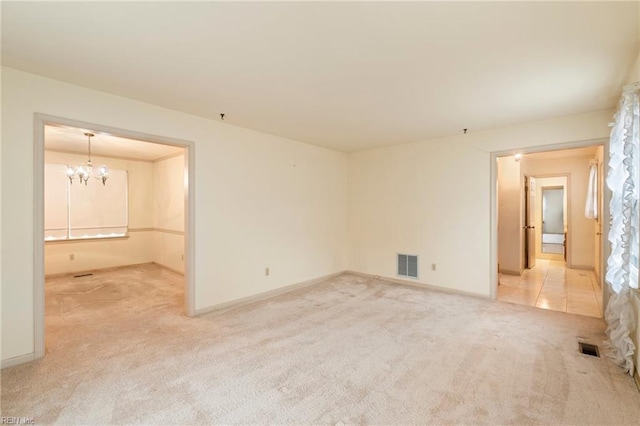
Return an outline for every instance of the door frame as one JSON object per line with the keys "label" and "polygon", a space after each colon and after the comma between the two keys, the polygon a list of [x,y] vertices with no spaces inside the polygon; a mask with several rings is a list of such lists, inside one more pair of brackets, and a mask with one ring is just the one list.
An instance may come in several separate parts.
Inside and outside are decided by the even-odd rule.
{"label": "door frame", "polygon": [[[541,194],[540,211],[540,219],[541,227],[540,232],[541,236],[540,247],[540,251],[541,255],[548,254],[546,255],[555,256],[552,258],[557,258],[556,254],[546,253],[543,252],[543,240],[542,236],[544,235],[544,208],[543,210],[544,190],[562,190],[563,199],[563,203],[562,207],[563,211],[563,234],[565,234],[564,228],[568,237],[570,215],[569,208],[569,191],[568,189],[570,178],[565,176],[565,185],[563,186],[554,185],[550,186],[541,186],[540,189]],[[568,263],[568,240],[565,239],[564,244],[564,252],[562,256],[564,260]],[[566,221],[565,223],[564,217],[566,217]]]}
{"label": "door frame", "polygon": [[[490,300],[497,300],[499,279],[498,272],[498,251],[497,192],[498,187],[497,170],[497,158],[506,157],[518,154],[526,154],[602,145],[604,149],[603,157],[605,164],[609,156],[609,138],[598,138],[572,142],[515,148],[490,152],[490,159],[490,275],[489,279],[490,285]],[[602,196],[603,210],[603,235],[608,235],[610,214],[609,204],[611,199],[611,192],[607,187],[605,182]],[[602,276],[606,275],[606,264],[603,260],[609,258],[611,248],[606,239],[601,238],[601,263],[603,271]],[[609,298],[608,292],[603,289],[603,310],[605,309]],[[606,173],[603,177],[606,183]],[[599,277],[602,285],[603,278]],[[605,285],[600,286],[605,289]]]}
{"label": "door frame", "polygon": [[184,245],[185,279],[185,288],[184,311],[186,316],[190,317],[195,316],[195,142],[150,134],[72,119],[43,114],[34,113],[34,160],[33,164],[34,192],[34,259],[33,295],[34,305],[34,359],[42,358],[45,354],[45,286],[44,201],[44,153],[45,125],[61,125],[80,128],[85,128],[114,135],[120,137],[165,145],[180,147],[185,150],[184,161],[186,184],[185,183],[184,217],[185,241]]}
{"label": "door frame", "polygon": [[[567,217],[566,227],[567,231],[567,239],[565,242],[565,249],[566,263],[567,267],[571,268],[573,264],[572,259],[571,241],[570,238],[572,226],[571,223],[572,206],[570,201],[572,196],[571,187],[571,173],[562,173],[560,174],[549,174],[535,175],[534,177],[543,179],[546,178],[565,178],[566,187],[564,188],[567,201],[566,217]],[[541,226],[540,232],[541,238],[540,245],[542,242],[542,224]],[[540,212],[541,221],[542,223],[542,212]],[[540,251],[542,255],[542,249],[540,246]],[[540,202],[540,208],[542,205]],[[542,186],[541,191],[542,193]]]}

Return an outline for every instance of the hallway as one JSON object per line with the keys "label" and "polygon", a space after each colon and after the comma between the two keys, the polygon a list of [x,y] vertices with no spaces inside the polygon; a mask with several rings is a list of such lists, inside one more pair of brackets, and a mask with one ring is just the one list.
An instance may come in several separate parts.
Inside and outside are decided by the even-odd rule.
{"label": "hallway", "polygon": [[571,269],[567,268],[564,261],[536,259],[536,266],[523,272],[521,276],[501,274],[498,289],[498,300],[513,303],[534,306],[539,308],[595,317],[602,317],[602,309],[601,290],[592,271]]}

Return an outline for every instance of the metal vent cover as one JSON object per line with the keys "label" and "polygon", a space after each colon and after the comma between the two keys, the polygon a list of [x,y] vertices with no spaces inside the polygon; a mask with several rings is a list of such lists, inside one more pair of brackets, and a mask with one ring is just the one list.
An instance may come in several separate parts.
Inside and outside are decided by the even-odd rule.
{"label": "metal vent cover", "polygon": [[598,346],[590,344],[583,342],[579,342],[579,349],[580,353],[596,357],[600,357]]}
{"label": "metal vent cover", "polygon": [[397,254],[397,275],[399,276],[412,278],[417,279],[418,277],[418,255],[401,254]]}

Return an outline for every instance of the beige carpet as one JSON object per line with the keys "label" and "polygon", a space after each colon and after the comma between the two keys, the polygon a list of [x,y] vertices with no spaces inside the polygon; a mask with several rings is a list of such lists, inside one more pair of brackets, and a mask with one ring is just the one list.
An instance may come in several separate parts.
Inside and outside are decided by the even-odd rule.
{"label": "beige carpet", "polygon": [[37,423],[87,424],[501,424],[638,424],[640,417],[640,396],[632,380],[607,359],[578,354],[577,335],[597,344],[602,343],[604,323],[599,319],[430,291],[344,275],[330,281],[222,313],[190,319],[181,314],[182,293],[180,278],[151,265],[65,282],[59,279],[47,283],[47,355],[43,360],[2,370],[2,416],[34,417]]}

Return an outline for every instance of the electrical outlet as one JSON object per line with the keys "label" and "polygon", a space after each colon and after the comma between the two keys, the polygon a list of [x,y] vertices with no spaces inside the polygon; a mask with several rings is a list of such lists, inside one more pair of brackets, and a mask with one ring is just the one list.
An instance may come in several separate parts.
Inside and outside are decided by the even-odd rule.
{"label": "electrical outlet", "polygon": [[265,269],[265,276],[269,276],[270,274],[270,269],[271,268],[267,267]]}
{"label": "electrical outlet", "polygon": [[69,260],[72,261],[75,259],[75,255],[73,254],[69,254]]}
{"label": "electrical outlet", "polygon": [[436,271],[436,264],[434,263],[431,264],[431,269],[432,271]]}

